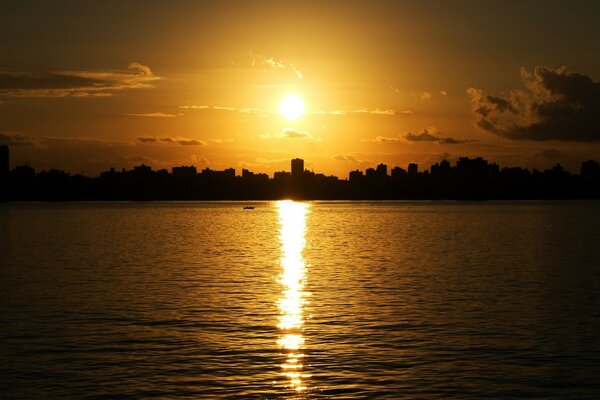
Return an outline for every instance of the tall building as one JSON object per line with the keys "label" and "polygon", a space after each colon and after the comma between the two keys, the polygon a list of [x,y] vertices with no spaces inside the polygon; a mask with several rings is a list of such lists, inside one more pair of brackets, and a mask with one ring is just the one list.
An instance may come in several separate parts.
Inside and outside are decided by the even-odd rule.
{"label": "tall building", "polygon": [[302,159],[297,158],[291,160],[291,172],[292,176],[302,176],[304,172],[304,160]]}
{"label": "tall building", "polygon": [[418,164],[416,163],[409,163],[408,166],[408,174],[410,175],[414,175],[418,174]]}
{"label": "tall building", "polygon": [[376,167],[376,171],[377,175],[382,176],[387,176],[387,165],[386,165],[382,163]]}
{"label": "tall building", "polygon": [[600,163],[597,163],[599,162],[593,160],[589,160],[589,161],[582,162],[581,167],[581,175],[586,177],[591,176],[600,176]]}
{"label": "tall building", "polygon": [[8,146],[4,145],[3,145],[1,146],[0,147],[0,176],[4,176],[8,174],[9,170],[9,150]]}

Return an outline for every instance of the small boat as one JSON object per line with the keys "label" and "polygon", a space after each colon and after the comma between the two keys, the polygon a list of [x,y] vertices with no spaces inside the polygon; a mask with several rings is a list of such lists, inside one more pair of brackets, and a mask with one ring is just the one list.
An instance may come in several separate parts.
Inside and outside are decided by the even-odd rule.
{"label": "small boat", "polygon": [[246,210],[251,210],[256,208],[253,206],[244,206],[243,209]]}

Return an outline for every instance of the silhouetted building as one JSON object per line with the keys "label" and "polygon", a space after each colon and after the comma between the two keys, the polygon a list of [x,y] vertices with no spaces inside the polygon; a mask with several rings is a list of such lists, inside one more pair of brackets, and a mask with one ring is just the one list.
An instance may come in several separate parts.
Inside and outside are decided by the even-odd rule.
{"label": "silhouetted building", "polygon": [[408,166],[408,174],[411,175],[417,175],[418,173],[418,164],[416,163],[409,163]]}
{"label": "silhouetted building", "polygon": [[373,168],[368,168],[367,170],[366,168],[365,175],[367,177],[372,177],[376,176],[376,170]]}
{"label": "silhouetted building", "polygon": [[207,177],[228,178],[235,178],[235,169],[233,168],[229,168],[222,171],[211,170],[210,168],[205,168],[204,170],[203,168],[201,175]]}
{"label": "silhouetted building", "polygon": [[391,174],[392,178],[398,178],[407,174],[407,171],[402,168],[398,166],[397,166],[393,168],[392,167]]}
{"label": "silhouetted building", "polygon": [[443,159],[439,164],[435,164],[431,166],[430,171],[431,169],[431,174],[435,176],[440,175],[448,175],[452,169],[450,164],[447,160]]}
{"label": "silhouetted building", "polygon": [[33,182],[35,178],[35,169],[27,165],[22,165],[14,168],[10,173],[11,179],[17,182]]}
{"label": "silhouetted building", "polygon": [[182,166],[178,167],[173,167],[172,170],[172,174],[175,179],[190,179],[196,176],[197,175],[197,171],[195,166]]}
{"label": "silhouetted building", "polygon": [[291,176],[291,173],[283,171],[279,171],[274,173],[274,179],[277,180],[286,179],[286,178]]}
{"label": "silhouetted building", "polygon": [[143,164],[142,165],[134,167],[133,172],[134,174],[143,175],[148,175],[152,173],[152,168]]}
{"label": "silhouetted building", "polygon": [[460,157],[456,165],[457,171],[460,176],[482,176],[488,174],[488,162],[482,158],[478,157],[474,159],[470,159],[467,157]]}
{"label": "silhouetted building", "polygon": [[596,177],[600,175],[600,164],[598,161],[590,160],[588,161],[582,162],[580,172],[582,177]]}
{"label": "silhouetted building", "polygon": [[363,178],[363,172],[359,170],[349,171],[349,181],[352,182],[357,181]]}
{"label": "silhouetted building", "polygon": [[291,160],[291,172],[292,176],[301,176],[304,172],[304,160],[302,159],[297,158]]}
{"label": "silhouetted building", "polygon": [[376,167],[376,174],[379,176],[387,176],[387,165],[386,165],[382,163]]}
{"label": "silhouetted building", "polygon": [[0,176],[4,177],[8,175],[9,169],[9,148],[7,145],[4,145],[0,146]]}

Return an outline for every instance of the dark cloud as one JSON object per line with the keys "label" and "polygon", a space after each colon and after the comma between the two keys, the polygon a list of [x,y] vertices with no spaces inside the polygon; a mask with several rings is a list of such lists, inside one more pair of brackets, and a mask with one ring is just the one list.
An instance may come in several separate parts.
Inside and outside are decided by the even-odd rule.
{"label": "dark cloud", "polygon": [[20,134],[16,133],[0,133],[0,145],[17,146],[36,146],[41,144],[39,138]]}
{"label": "dark cloud", "polygon": [[568,158],[569,156],[565,153],[553,148],[549,148],[541,151],[535,154],[535,156],[541,157],[553,160],[564,158]]}
{"label": "dark cloud", "polygon": [[151,82],[161,78],[154,75],[149,67],[136,63],[130,63],[127,70],[92,71],[70,70],[43,72],[22,72],[0,71],[0,96],[11,97],[84,97],[111,96],[114,92],[129,89],[147,88],[152,86]]}
{"label": "dark cloud", "polygon": [[194,146],[199,145],[203,146],[206,145],[206,142],[200,140],[190,139],[180,139],[175,142],[181,145],[190,145]]}
{"label": "dark cloud", "polygon": [[206,142],[202,140],[182,138],[177,138],[165,137],[161,138],[149,137],[137,137],[136,140],[141,143],[161,143],[159,142],[170,144],[189,145],[193,146],[198,145],[203,146],[207,144]]}
{"label": "dark cloud", "polygon": [[501,136],[512,139],[547,140],[555,140],[589,142],[600,140],[600,83],[594,81],[588,76],[568,71],[565,67],[554,69],[539,66],[531,73],[524,69],[521,70],[521,78],[525,89],[515,90],[507,96],[495,96],[485,95],[480,89],[468,88],[472,103],[472,110],[477,124],[480,128]]}
{"label": "dark cloud", "polygon": [[153,137],[139,137],[135,139],[142,143],[153,143],[157,141],[157,139]]}
{"label": "dark cloud", "polygon": [[458,144],[475,142],[475,140],[467,139],[457,139],[450,137],[444,137],[440,136],[438,131],[434,128],[428,128],[423,130],[423,132],[416,134],[410,132],[403,136],[403,139],[414,142],[425,141],[434,142],[444,144]]}
{"label": "dark cloud", "polygon": [[405,135],[404,138],[405,139],[409,141],[429,141],[436,142],[440,140],[440,137],[430,133],[428,130],[424,130],[423,132],[418,134],[410,133],[410,132]]}

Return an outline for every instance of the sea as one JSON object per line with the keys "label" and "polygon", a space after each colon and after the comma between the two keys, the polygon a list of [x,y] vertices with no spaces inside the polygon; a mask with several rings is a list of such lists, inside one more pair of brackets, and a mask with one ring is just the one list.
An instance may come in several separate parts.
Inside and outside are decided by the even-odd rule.
{"label": "sea", "polygon": [[180,202],[16,203],[0,204],[0,399],[521,399],[600,399],[600,201],[449,202],[287,202]]}

